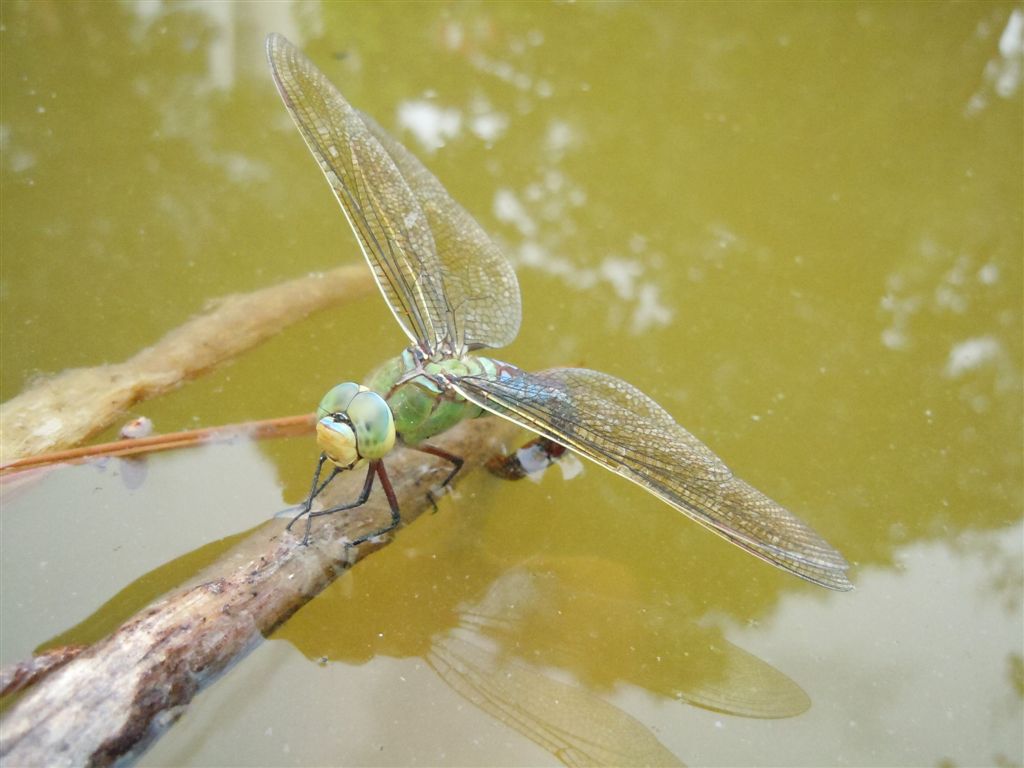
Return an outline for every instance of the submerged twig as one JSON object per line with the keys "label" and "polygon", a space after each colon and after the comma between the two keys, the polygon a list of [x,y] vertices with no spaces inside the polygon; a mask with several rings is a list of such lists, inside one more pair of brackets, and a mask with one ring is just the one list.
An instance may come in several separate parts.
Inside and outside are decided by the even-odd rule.
{"label": "submerged twig", "polygon": [[103,457],[129,456],[187,447],[198,443],[232,439],[242,436],[252,438],[283,437],[297,436],[312,431],[315,424],[315,414],[299,415],[198,429],[141,438],[130,438],[108,443],[87,446],[28,457],[0,465],[0,475],[12,473],[37,467]]}
{"label": "submerged twig", "polygon": [[163,339],[123,363],[69,370],[40,381],[0,407],[0,461],[6,462],[75,445],[110,425],[119,415],[134,404],[168,390],[279,332],[282,327],[343,299],[356,298],[372,290],[373,280],[363,264],[353,264],[320,274],[300,278],[246,294],[236,294],[218,300],[213,309],[170,332]]}

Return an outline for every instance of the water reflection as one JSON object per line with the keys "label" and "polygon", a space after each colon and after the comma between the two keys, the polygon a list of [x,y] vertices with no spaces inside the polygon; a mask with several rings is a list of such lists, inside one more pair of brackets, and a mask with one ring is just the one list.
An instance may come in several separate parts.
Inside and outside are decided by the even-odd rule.
{"label": "water reflection", "polygon": [[[780,654],[772,657],[782,666],[804,662],[804,673],[821,681],[814,693],[830,700],[837,711],[828,714],[814,709],[793,724],[791,761],[812,764],[820,744],[844,744],[856,754],[871,755],[874,765],[961,765],[976,764],[1011,765],[1024,747],[1024,697],[1021,693],[1020,643],[1024,633],[1024,524],[1018,523],[992,530],[968,532],[945,541],[915,542],[894,550],[895,568],[862,568],[856,591],[847,605],[808,602],[791,595],[781,598],[770,626],[751,628],[726,617],[723,624],[728,637],[754,650],[775,648]],[[806,641],[792,628],[834,622],[838,630],[827,648]],[[702,743],[701,733],[693,734],[695,749]],[[877,705],[865,708],[857,703],[871,700]]]}
{"label": "water reflection", "polygon": [[700,611],[683,600],[657,597],[642,587],[629,567],[605,558],[576,556],[537,556],[515,563],[481,549],[471,521],[457,514],[446,521],[436,521],[408,530],[401,541],[367,561],[298,613],[274,635],[294,643],[307,657],[359,665],[381,656],[423,658],[457,693],[535,742],[567,764],[672,764],[671,755],[639,721],[600,698],[629,687],[640,689],[663,701],[671,700],[744,718],[784,718],[804,713],[811,703],[803,690],[781,672],[726,640],[720,628],[702,624]]}
{"label": "water reflection", "polygon": [[[526,568],[542,597],[566,578],[531,571],[526,553],[547,551],[546,566],[596,553],[648,569],[635,599],[696,616],[703,601],[722,613],[699,621],[725,627],[724,636],[793,676],[811,692],[816,705],[800,717],[775,722],[716,716],[694,706],[629,709],[666,743],[685,725],[673,752],[717,764],[909,764],[1021,762],[1021,695],[1020,556],[1012,546],[1021,512],[1020,79],[1012,80],[1022,10],[1014,3],[960,4],[929,15],[910,5],[593,4],[538,6],[521,15],[519,5],[219,4],[65,3],[39,1],[4,5],[3,231],[4,397],[38,372],[126,357],[193,314],[207,298],[356,258],[330,199],[323,194],[268,83],[261,48],[265,31],[280,31],[323,56],[346,50],[337,72],[363,107],[394,128],[397,106],[411,99],[459,110],[463,131],[428,163],[509,245],[534,306],[516,357],[535,368],[579,362],[625,372],[638,359],[670,409],[779,496],[820,522],[860,565],[859,591],[838,601],[814,597],[707,542],[593,471],[562,493],[488,489],[489,497],[535,506],[555,494],[566,514],[489,523],[513,558],[484,565],[488,578],[438,573],[429,589],[457,591],[427,627],[443,639],[508,571]],[[276,465],[233,458],[206,476],[189,467],[162,475],[163,458],[150,465],[151,500],[122,502],[104,485],[82,477],[29,506],[22,522],[4,508],[4,650],[32,649],[169,557],[254,522],[231,518],[278,502],[275,471],[294,497],[305,488],[309,446],[299,440],[293,448],[260,448]],[[363,372],[396,343],[370,309],[321,320],[146,409],[163,431],[288,413],[318,397],[340,372]],[[268,729],[283,731],[293,710],[314,723],[307,744],[351,739],[349,724],[335,719],[340,677],[283,653],[267,668],[265,691],[253,663],[238,665],[236,707],[193,708],[220,749],[205,764],[227,764]],[[673,324],[630,336],[633,308],[594,272],[615,253],[636,287],[656,277]],[[377,605],[362,601],[360,621],[402,631],[382,607],[416,586],[374,578]],[[388,665],[381,639],[340,628],[368,645],[339,654],[370,679]],[[619,703],[608,675],[568,657],[568,679]],[[510,119],[487,153],[469,123],[478,115]],[[195,572],[193,559],[152,575],[162,591]],[[366,580],[361,569],[331,589],[325,607]],[[495,216],[503,189],[521,206],[525,219]],[[242,152],[277,183],[236,170]],[[394,646],[412,660],[431,653],[430,633],[418,649]],[[965,355],[990,338],[1004,355]],[[309,624],[296,646],[320,656]],[[566,291],[571,268],[593,279]],[[637,509],[630,521],[598,509]],[[490,653],[500,642],[473,630]],[[430,762],[412,747],[408,762]],[[512,653],[503,662],[535,666]]]}
{"label": "water reflection", "polygon": [[[358,566],[296,615],[275,636],[292,642],[308,657],[359,665],[391,658],[421,659],[461,696],[569,764],[671,765],[679,762],[646,724],[608,700],[631,688],[683,711],[684,704],[747,718],[784,718],[802,713],[810,706],[806,694],[782,673],[726,640],[720,628],[703,623],[700,601],[643,586],[634,565],[595,555],[551,554],[519,558],[482,534],[472,504],[459,504],[408,528],[395,543]],[[81,519],[46,538],[49,557],[59,559],[59,570],[40,580],[33,547],[4,548],[5,581],[22,599],[4,607],[5,647],[95,642],[160,594],[184,582],[232,545],[203,527],[239,524],[268,496],[266,486],[247,489],[248,503],[235,496],[240,476],[267,477],[265,462],[248,440],[238,444],[150,457],[151,471],[144,488],[131,492],[122,485],[123,462],[56,469],[39,482],[22,487],[16,504],[6,510],[6,541],[36,541],[52,519],[31,510],[75,508]],[[161,562],[176,538],[162,531],[158,546],[149,539],[158,520],[185,539],[214,542],[165,563],[118,590],[110,581],[121,577],[129,560]],[[99,607],[76,625],[44,640],[39,611],[47,605],[66,602],[71,583],[78,610],[96,600]],[[91,564],[86,582],[78,583],[75,576],[82,569],[67,548],[98,551],[111,545],[118,554],[116,573],[101,563]],[[149,525],[137,525],[124,515],[131,510],[146,514]],[[176,729],[166,736],[172,753],[183,746]],[[45,610],[67,622],[67,611]],[[252,705],[252,679],[243,697]],[[202,698],[191,706],[202,713]]]}
{"label": "water reflection", "polygon": [[980,41],[987,41],[996,31],[999,35],[998,40],[998,54],[989,59],[984,68],[982,75],[982,82],[969,99],[964,110],[965,116],[974,118],[988,106],[993,95],[1002,99],[1011,99],[1019,92],[1024,70],[1024,12],[1019,8],[1014,8],[999,33],[999,25],[1004,22],[1000,14],[994,14],[978,23],[975,32],[975,37]]}
{"label": "water reflection", "polygon": [[[485,524],[467,497],[408,527],[394,543],[365,561],[294,616],[275,636],[294,645],[308,658],[387,669],[387,659],[422,659],[458,694],[568,763],[668,763],[667,751],[683,757],[715,753],[722,762],[747,763],[760,732],[742,727],[748,718],[787,718],[789,759],[812,764],[823,744],[847,746],[851,753],[894,763],[970,762],[970,755],[986,754],[994,763],[1019,752],[1019,719],[1024,707],[1021,654],[1024,528],[1021,523],[932,542],[912,542],[893,549],[893,567],[865,567],[857,591],[836,602],[796,588],[779,594],[760,622],[702,605],[701,584],[667,593],[640,581],[638,566],[617,558],[572,553],[572,541],[563,541],[548,554],[516,556],[507,536],[482,535]],[[159,542],[172,541],[171,529],[201,541],[216,538],[202,524],[231,525],[213,512],[249,515],[271,491],[261,486],[235,498],[233,477],[265,475],[265,461],[245,443],[232,447],[155,457],[145,500],[127,496],[116,471],[60,470],[29,489],[5,513],[4,582],[20,599],[4,602],[5,649],[25,642],[13,629],[39,643],[47,622],[69,620],[49,603],[87,604],[91,597],[113,597],[79,625],[42,645],[96,640],[157,595],[187,579],[232,542],[219,542],[157,567],[115,594],[106,560],[84,569],[68,552],[74,548],[95,552],[112,547],[120,570],[129,556],[137,562],[165,558],[148,540],[153,526],[132,525],[125,511],[148,509],[167,525]],[[287,723],[280,700],[302,674],[278,655],[264,687],[245,662],[238,667],[238,706],[260,713],[256,720]],[[167,734],[168,750],[183,749],[198,726],[225,756],[247,726],[212,725],[201,696],[184,737]],[[338,677],[319,676],[301,696],[327,702],[345,689]],[[39,578],[39,549],[13,543],[45,540],[45,557],[62,572]],[[79,514],[72,523],[52,531],[52,515],[30,514],[32,510],[73,510]],[[694,716],[703,710],[727,713],[730,738],[722,740],[717,721]],[[799,672],[801,680],[813,680],[818,707],[781,670]],[[638,707],[620,708],[630,690],[646,694]],[[359,739],[360,730],[344,730],[346,742]],[[222,488],[222,498],[209,498],[212,487]]]}

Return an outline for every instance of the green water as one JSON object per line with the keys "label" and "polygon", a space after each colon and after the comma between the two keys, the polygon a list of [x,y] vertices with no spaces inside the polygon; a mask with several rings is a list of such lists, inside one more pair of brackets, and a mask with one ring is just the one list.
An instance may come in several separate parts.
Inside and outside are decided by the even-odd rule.
{"label": "green water", "polygon": [[[1022,62],[1020,4],[140,4],[2,3],[2,215],[0,241],[3,400],[40,374],[125,359],[202,309],[208,300],[360,258],[341,213],[278,100],[263,59],[263,35],[278,30],[306,50],[356,106],[374,115],[427,163],[515,261],[525,303],[521,336],[496,356],[528,369],[581,364],[626,378],[660,402],[742,476],[808,520],[852,561],[856,593],[832,595],[776,571],[707,534],[635,487],[592,466],[569,480],[556,468],[536,483],[468,477],[454,496],[336,584],[203,695],[142,761],[147,764],[554,764],[533,741],[554,715],[509,688],[495,694],[527,713],[519,730],[485,713],[436,662],[457,636],[478,643],[498,669],[548,675],[626,713],[683,763],[717,765],[1019,764],[1024,761],[1022,613]],[[304,491],[316,449],[311,438],[153,457],[138,474],[117,463],[54,473],[35,484],[4,488],[0,646],[4,661],[106,629],[129,607],[176,583],[210,556],[202,547],[253,526]],[[331,384],[363,375],[406,343],[377,296],[289,327],[264,346],[137,410],[166,431],[310,411]],[[778,720],[751,716],[793,714],[800,696],[764,669],[784,674],[810,697],[808,712]],[[587,738],[586,705],[568,732]]]}

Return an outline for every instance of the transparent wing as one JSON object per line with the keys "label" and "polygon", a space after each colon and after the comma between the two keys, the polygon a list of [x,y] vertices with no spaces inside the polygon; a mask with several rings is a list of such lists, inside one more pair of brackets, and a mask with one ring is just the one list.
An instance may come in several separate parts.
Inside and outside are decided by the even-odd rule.
{"label": "transparent wing", "polygon": [[376,125],[354,110],[320,71],[298,49],[278,34],[267,37],[267,53],[276,85],[303,138],[319,164],[342,207],[387,302],[405,333],[427,354],[460,354],[470,348],[506,345],[518,332],[520,312],[518,285],[509,264],[468,213],[450,198],[436,179],[409,152]]}
{"label": "transparent wing", "polygon": [[436,249],[425,213],[388,153],[369,132],[361,118],[319,70],[300,51],[280,35],[273,34],[267,37],[267,54],[276,85],[303,138],[319,164],[344,211],[385,298],[404,332],[426,352],[432,353],[451,332]]}
{"label": "transparent wing", "polygon": [[592,370],[561,368],[531,374],[507,366],[496,381],[481,377],[464,377],[450,382],[459,392],[478,405],[566,446],[633,481],[698,522],[756,556],[812,582],[839,591],[853,588],[844,573],[849,567],[841,555],[808,526],[764,494],[733,475],[726,465],[710,450],[646,395],[622,380]]}
{"label": "transparent wing", "polygon": [[497,348],[511,343],[517,335],[521,320],[521,302],[518,283],[513,267],[472,216],[450,196],[437,178],[410,152],[367,115],[363,114],[363,120],[394,161],[426,213],[441,262],[444,288],[453,315],[455,331],[454,354],[484,347]]}

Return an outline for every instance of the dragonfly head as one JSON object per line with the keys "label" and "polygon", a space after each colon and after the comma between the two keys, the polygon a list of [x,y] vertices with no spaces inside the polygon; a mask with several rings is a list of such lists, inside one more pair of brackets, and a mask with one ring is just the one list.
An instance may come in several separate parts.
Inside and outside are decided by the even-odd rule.
{"label": "dragonfly head", "polygon": [[361,385],[349,382],[335,386],[324,396],[318,407],[317,440],[319,446],[332,463],[343,469],[351,468],[363,459],[378,459],[387,454],[394,445],[396,435],[393,415],[385,400],[378,394]]}

